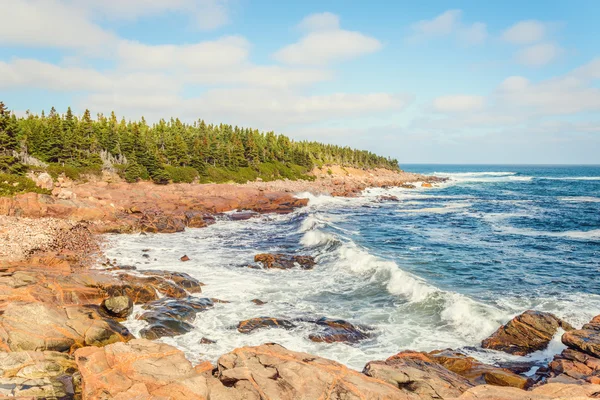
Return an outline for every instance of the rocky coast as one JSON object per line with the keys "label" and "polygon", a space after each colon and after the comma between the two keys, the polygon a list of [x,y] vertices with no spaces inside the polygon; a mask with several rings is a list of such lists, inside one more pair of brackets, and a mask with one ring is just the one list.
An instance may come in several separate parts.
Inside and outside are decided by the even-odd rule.
{"label": "rocky coast", "polygon": [[[0,398],[45,399],[403,399],[412,400],[449,399],[577,399],[600,398],[600,315],[581,327],[574,327],[554,315],[530,310],[513,318],[482,343],[483,348],[522,356],[546,348],[555,335],[562,335],[562,342],[568,347],[550,363],[534,371],[529,364],[488,365],[451,348],[428,352],[403,351],[384,360],[373,360],[360,372],[323,357],[293,351],[273,343],[239,348],[221,356],[215,364],[208,361],[193,365],[180,350],[155,339],[183,334],[191,328],[190,322],[208,308],[218,308],[223,300],[201,296],[203,283],[184,273],[169,271],[138,271],[135,267],[118,264],[103,257],[99,233],[169,233],[182,231],[188,227],[201,228],[220,220],[248,219],[259,213],[288,213],[308,202],[291,194],[305,191],[351,197],[369,186],[435,185],[437,178],[385,171],[362,171],[333,167],[313,171],[316,180],[297,182],[255,182],[244,185],[206,185],[184,184],[161,186],[148,183],[126,184],[112,177],[80,184],[61,178],[54,183],[38,176],[40,184],[50,185],[53,195],[30,193],[0,200]],[[355,326],[346,321],[324,318],[309,322],[315,329],[308,339],[328,343],[361,341],[370,335],[368,327]],[[309,273],[315,262],[312,258],[282,254],[259,254],[254,260],[253,268],[303,268]],[[237,330],[243,334],[258,329],[288,329],[298,322],[271,316],[238,322]],[[142,307],[147,326],[136,339],[121,323],[131,315],[134,304]]]}

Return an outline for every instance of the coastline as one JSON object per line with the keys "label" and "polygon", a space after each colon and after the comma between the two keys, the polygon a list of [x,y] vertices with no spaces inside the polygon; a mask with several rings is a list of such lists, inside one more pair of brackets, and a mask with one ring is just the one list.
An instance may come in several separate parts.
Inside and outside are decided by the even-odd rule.
{"label": "coastline", "polygon": [[[535,384],[507,369],[475,363],[464,356],[438,357],[433,354],[406,352],[391,356],[388,360],[369,363],[362,374],[334,362],[272,345],[238,349],[221,357],[216,366],[205,363],[193,367],[181,352],[167,345],[142,339],[134,339],[118,324],[119,318],[108,315],[102,305],[105,298],[126,295],[139,305],[158,301],[157,293],[183,302],[190,294],[201,293],[201,284],[188,276],[173,276],[172,271],[140,277],[125,268],[105,262],[105,271],[91,269],[91,261],[80,257],[96,249],[97,232],[178,232],[188,227],[202,227],[211,224],[216,216],[233,219],[248,219],[255,213],[287,213],[307,204],[305,200],[296,198],[289,193],[304,192],[352,197],[367,187],[397,186],[437,180],[414,174],[365,173],[333,168],[317,172],[315,182],[256,182],[244,185],[177,185],[159,186],[142,183],[134,184],[93,182],[81,185],[63,181],[52,196],[26,194],[14,199],[0,200],[0,214],[11,215],[0,219],[0,228],[13,231],[4,236],[7,243],[17,240],[26,247],[8,252],[13,260],[2,260],[0,342],[8,357],[26,350],[37,353],[28,356],[37,365],[59,365],[64,373],[49,377],[37,387],[59,390],[55,377],[68,375],[66,365],[79,371],[80,377],[71,372],[72,397],[78,398],[77,379],[83,379],[83,398],[135,398],[139,396],[179,398],[293,398],[290,393],[303,398],[317,398],[328,391],[335,399],[351,392],[357,398],[423,399],[442,398],[500,398],[489,396],[511,395],[515,398],[530,398],[531,392],[522,390]],[[35,304],[37,322],[50,330],[60,324],[77,327],[63,337],[40,340],[11,336],[11,332],[40,332],[23,321],[7,320],[6,313],[13,316]],[[532,389],[541,398],[574,398],[561,396],[577,392],[583,398],[599,391],[594,385],[560,386],[564,383],[550,383]],[[140,379],[140,370],[155,365],[176,366],[167,379],[150,374]],[[127,368],[115,368],[109,361],[118,355],[148,360],[148,365],[127,364]],[[457,373],[448,358],[472,365],[467,372]],[[314,394],[301,391],[307,382],[320,381],[325,376],[323,386],[316,385]],[[281,379],[295,391],[272,388],[270,383]],[[60,361],[50,360],[49,350],[61,352]],[[287,368],[304,371],[293,380]],[[118,386],[118,380],[129,379],[134,384]],[[94,321],[93,326],[83,326],[86,319]],[[508,384],[520,392],[501,388]],[[27,260],[18,260],[18,254],[26,255]],[[100,376],[110,376],[113,380],[103,381]],[[98,367],[106,364],[110,365],[98,373]],[[24,236],[16,236],[13,232],[22,232]],[[42,219],[25,219],[21,217],[37,217]],[[212,298],[212,307],[219,302]],[[263,358],[271,360],[264,366]],[[501,386],[484,385],[495,382]],[[59,310],[69,310],[64,316]],[[477,377],[469,380],[464,375]]]}

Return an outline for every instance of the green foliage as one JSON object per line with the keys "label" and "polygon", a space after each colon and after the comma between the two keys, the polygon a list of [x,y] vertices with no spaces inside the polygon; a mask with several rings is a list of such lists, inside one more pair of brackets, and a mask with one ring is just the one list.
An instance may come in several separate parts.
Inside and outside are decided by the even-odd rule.
{"label": "green foliage", "polygon": [[32,192],[46,194],[50,194],[50,191],[37,187],[34,181],[26,177],[14,175],[10,174],[0,173],[0,196],[10,196],[21,193]]}
{"label": "green foliage", "polygon": [[[94,119],[87,109],[82,116],[75,115],[69,107],[63,116],[53,107],[47,115],[43,111],[40,116],[28,113],[19,119],[0,102],[0,155],[11,156],[14,150],[22,149],[37,158],[51,165],[49,172],[55,177],[62,173],[73,179],[79,179],[87,173],[100,171],[103,164],[100,153],[127,165],[114,167],[125,179],[132,182],[142,179],[152,179],[155,183],[165,184],[169,179],[175,182],[189,182],[199,176],[201,181],[228,182],[243,182],[260,178],[264,180],[283,179],[309,179],[306,174],[314,167],[333,164],[361,168],[385,168],[397,170],[398,164],[396,160],[375,155],[370,152],[332,145],[305,141],[296,142],[287,136],[224,124],[208,124],[202,120],[189,124],[173,118],[148,125],[143,117],[138,121],[119,120],[113,111],[108,118],[101,113]],[[19,166],[8,158],[0,162],[0,170],[18,174]]]}
{"label": "green foliage", "polygon": [[0,154],[0,172],[18,175],[22,175],[26,172],[27,168],[22,164],[13,156],[5,155]]}
{"label": "green foliage", "polygon": [[92,165],[92,166],[81,167],[77,167],[70,165],[50,164],[47,168],[47,172],[55,179],[64,174],[64,176],[72,180],[77,181],[82,179],[84,175],[93,175],[100,176],[102,172],[101,167]]}
{"label": "green foliage", "polygon": [[198,178],[199,174],[197,170],[192,167],[176,167],[166,165],[165,169],[167,176],[169,176],[173,183],[191,183]]}

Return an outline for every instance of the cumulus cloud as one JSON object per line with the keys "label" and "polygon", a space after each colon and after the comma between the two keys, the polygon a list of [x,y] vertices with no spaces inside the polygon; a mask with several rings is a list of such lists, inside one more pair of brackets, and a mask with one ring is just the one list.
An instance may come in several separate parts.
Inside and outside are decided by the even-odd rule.
{"label": "cumulus cloud", "polygon": [[411,26],[411,34],[408,41],[418,42],[434,38],[453,36],[461,43],[471,45],[481,44],[488,38],[487,25],[481,22],[476,22],[472,24],[466,24],[462,22],[462,10],[448,10],[432,19],[419,21]]}
{"label": "cumulus cloud", "polygon": [[503,40],[515,44],[529,44],[538,42],[544,39],[547,31],[546,25],[540,21],[532,20],[527,20],[525,21],[521,21],[513,25],[504,31],[502,35]]}
{"label": "cumulus cloud", "polygon": [[433,104],[434,111],[443,112],[466,112],[481,110],[485,104],[485,100],[483,96],[467,95],[449,95],[447,96],[441,96],[434,99]]}
{"label": "cumulus cloud", "polygon": [[276,60],[286,64],[297,65],[326,65],[333,62],[342,61],[378,51],[382,48],[382,44],[376,39],[359,32],[344,30],[339,27],[339,19],[334,15],[329,13],[309,15],[300,23],[299,27],[308,33],[298,41],[281,49],[273,55]]}
{"label": "cumulus cloud", "polygon": [[538,67],[546,65],[559,58],[563,51],[561,47],[552,43],[541,43],[526,47],[518,51],[516,55],[516,60],[523,65],[534,67]]}
{"label": "cumulus cloud", "polygon": [[57,0],[4,0],[0,14],[0,45],[16,45],[20,46],[62,48],[74,49],[97,53],[105,51],[107,47],[115,43],[117,37],[89,20],[83,10],[76,8]]}

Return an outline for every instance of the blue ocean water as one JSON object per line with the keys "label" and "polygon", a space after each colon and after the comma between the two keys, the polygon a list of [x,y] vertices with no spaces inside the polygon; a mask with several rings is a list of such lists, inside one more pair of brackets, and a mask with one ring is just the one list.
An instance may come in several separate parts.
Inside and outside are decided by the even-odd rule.
{"label": "blue ocean water", "polygon": [[[223,221],[204,229],[191,229],[176,235],[110,236],[107,255],[124,263],[135,264],[141,269],[167,269],[188,272],[206,283],[203,295],[232,301],[202,314],[194,323],[195,331],[165,341],[182,348],[192,360],[212,359],[237,347],[275,341],[291,349],[322,355],[361,369],[367,361],[388,357],[404,349],[423,350],[458,347],[487,362],[515,357],[478,348],[481,341],[513,316],[530,308],[552,312],[579,326],[600,312],[600,166],[513,166],[403,165],[404,170],[446,177],[450,180],[432,188],[400,189],[370,189],[355,199],[299,194],[310,199],[309,206],[286,216],[265,216],[247,221]],[[292,319],[327,316],[374,327],[374,337],[356,345],[313,343],[307,338],[313,327],[301,324],[294,330],[261,330],[246,336],[234,330],[239,321],[260,315]],[[283,252],[314,255],[319,263],[312,271],[259,270],[246,268],[257,252]],[[562,348],[558,338],[548,350],[527,358],[548,359]],[[127,324],[136,333],[144,324],[133,318]],[[198,343],[203,336],[218,341],[213,346]],[[259,307],[250,302],[256,297],[268,303]],[[151,260],[144,259],[142,249],[151,248]],[[380,201],[383,196],[395,195],[399,201]],[[183,264],[177,259],[186,253],[192,260]]]}

